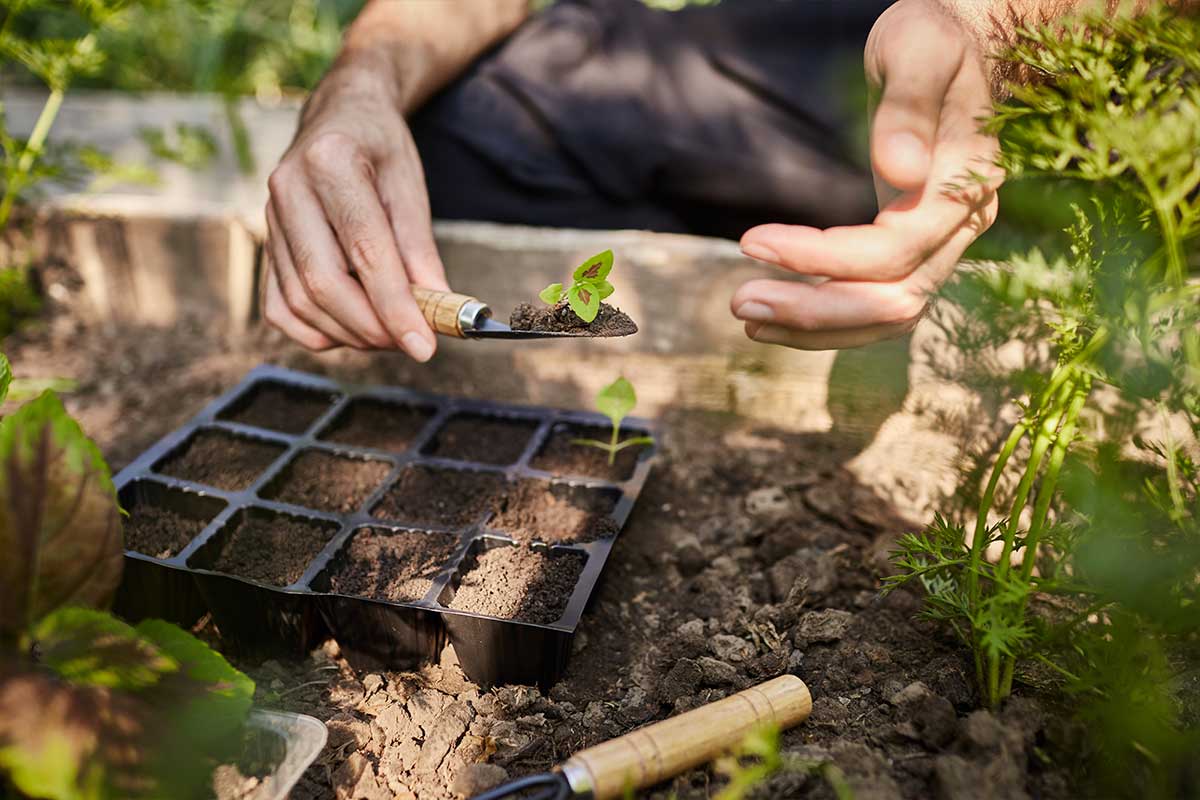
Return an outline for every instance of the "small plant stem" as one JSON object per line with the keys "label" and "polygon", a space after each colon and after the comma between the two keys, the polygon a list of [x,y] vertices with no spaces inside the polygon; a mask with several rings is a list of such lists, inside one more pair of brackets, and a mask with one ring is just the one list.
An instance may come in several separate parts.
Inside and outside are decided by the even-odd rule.
{"label": "small plant stem", "polygon": [[1022,419],[1014,427],[999,454],[993,468],[979,506],[970,553],[970,567],[967,575],[968,593],[972,606],[976,606],[980,598],[979,576],[982,566],[987,525],[987,518],[992,508],[998,483],[1009,460],[1028,431],[1028,424]]}
{"label": "small plant stem", "polygon": [[[1074,439],[1078,417],[1090,393],[1091,383],[1089,378],[1083,377],[1074,386],[1070,402],[1064,417],[1062,427],[1057,435],[1044,478],[1038,492],[1034,508],[1032,521],[1025,542],[1025,551],[1020,574],[1021,582],[1028,584],[1036,564],[1037,552],[1057,483],[1066,454]],[[1012,655],[1005,657],[1000,689],[1001,698],[1007,697],[1011,692],[1016,658]],[[1017,606],[1017,615],[1023,618],[1028,600],[1028,595],[1024,595]]]}
{"label": "small plant stem", "polygon": [[4,195],[0,201],[0,231],[6,228],[18,192],[24,183],[24,179],[33,167],[37,157],[41,152],[64,98],[64,89],[54,89],[50,93],[42,109],[17,163],[15,171],[6,183]]}

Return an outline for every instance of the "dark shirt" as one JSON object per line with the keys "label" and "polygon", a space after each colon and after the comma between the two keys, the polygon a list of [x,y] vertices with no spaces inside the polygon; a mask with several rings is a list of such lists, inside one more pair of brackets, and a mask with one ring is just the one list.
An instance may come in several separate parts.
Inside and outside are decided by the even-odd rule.
{"label": "dark shirt", "polygon": [[[510,184],[526,188],[528,212],[515,213],[511,196],[492,218],[509,221],[590,227],[613,227],[613,209],[626,208],[633,218],[625,225],[731,236],[758,222],[798,222],[823,226],[868,221],[875,211],[864,145],[855,134],[863,129],[866,102],[861,53],[871,24],[891,0],[729,0],[672,12],[652,10],[636,0],[561,0],[533,18],[439,98],[422,121],[419,142],[432,149],[430,127],[487,163]],[[435,215],[486,217],[486,206],[478,196],[459,204],[454,187],[434,187],[465,155],[449,158],[443,152],[427,164]],[[561,220],[539,201],[561,194],[570,201],[580,192],[592,193],[598,210],[591,219]],[[589,205],[558,205],[588,217]]]}

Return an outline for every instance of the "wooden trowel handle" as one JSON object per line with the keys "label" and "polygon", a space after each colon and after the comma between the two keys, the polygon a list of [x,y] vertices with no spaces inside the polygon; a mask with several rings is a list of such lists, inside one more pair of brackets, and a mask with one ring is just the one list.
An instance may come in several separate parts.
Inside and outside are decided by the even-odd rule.
{"label": "wooden trowel handle", "polygon": [[412,292],[425,319],[436,333],[457,338],[464,338],[464,310],[478,309],[483,306],[475,297],[451,292],[434,290],[413,286]]}
{"label": "wooden trowel handle", "polygon": [[628,791],[647,787],[713,759],[740,743],[746,734],[765,724],[773,724],[785,729],[806,720],[811,710],[812,702],[809,690],[799,677],[784,675],[705,706],[643,728],[575,754],[560,768],[577,795],[588,792],[597,800],[608,800],[621,797]]}

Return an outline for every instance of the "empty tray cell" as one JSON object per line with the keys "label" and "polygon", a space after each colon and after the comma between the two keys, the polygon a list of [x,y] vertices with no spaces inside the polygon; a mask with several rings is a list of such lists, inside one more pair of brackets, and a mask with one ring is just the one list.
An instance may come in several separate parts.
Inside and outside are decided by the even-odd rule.
{"label": "empty tray cell", "polygon": [[619,498],[619,491],[589,488],[536,480],[523,480],[516,483],[497,505],[489,527],[503,531],[514,538],[525,540],[531,539],[549,543],[588,542],[615,536],[619,529],[611,514]]}
{"label": "empty tray cell", "polygon": [[377,527],[359,528],[326,571],[328,587],[322,579],[322,591],[396,602],[413,602],[423,599],[438,576],[447,566],[458,545],[457,536],[436,532],[400,531]]}
{"label": "empty tray cell", "polygon": [[247,508],[240,511],[189,559],[187,566],[215,571],[278,586],[287,586],[299,580],[311,562],[337,533],[340,527],[335,523],[278,513],[258,508]]}
{"label": "empty tray cell", "polygon": [[371,512],[372,516],[420,526],[431,525],[453,528],[461,528],[477,523],[491,509],[505,491],[505,479],[498,474],[477,471],[439,468],[409,464]]}
{"label": "empty tray cell", "polygon": [[155,466],[155,471],[165,475],[230,491],[238,491],[248,488],[285,451],[285,447],[278,444],[210,429],[200,431]]}
{"label": "empty tray cell", "polygon": [[384,482],[392,468],[392,463],[381,460],[339,456],[317,450],[305,450],[287,465],[260,494],[263,498],[329,512],[351,513],[359,509],[370,495]]}
{"label": "empty tray cell", "polygon": [[[640,455],[653,445],[636,445],[628,447],[618,452],[613,464],[609,464],[609,456],[607,452],[598,448],[574,443],[577,439],[592,439],[604,442],[611,441],[611,429],[597,426],[582,426],[561,423],[555,426],[545,443],[529,462],[532,468],[563,476],[593,477],[613,481],[625,481],[633,475]],[[643,431],[621,428],[620,440],[646,435]]]}
{"label": "empty tray cell", "polygon": [[177,489],[147,480],[140,480],[126,486],[120,493],[121,506],[129,513],[123,524],[126,550],[162,559],[172,558],[185,548],[227,505],[223,500]]}
{"label": "empty tray cell", "polygon": [[587,557],[575,551],[553,550],[481,540],[474,545],[460,567],[456,580],[443,593],[442,602],[450,608],[498,618],[546,625],[563,617]]}
{"label": "empty tray cell", "polygon": [[458,414],[453,416],[440,428],[424,450],[426,454],[439,457],[499,465],[512,464],[518,460],[539,424],[532,420],[506,418],[472,414]]}
{"label": "empty tray cell", "polygon": [[325,440],[355,446],[397,452],[407,449],[436,411],[430,407],[363,398],[351,401],[337,416],[332,423],[319,437]]}
{"label": "empty tray cell", "polygon": [[330,393],[274,381],[265,381],[256,384],[222,411],[218,418],[247,425],[279,431],[290,434],[300,434],[307,430],[337,399],[337,395]]}

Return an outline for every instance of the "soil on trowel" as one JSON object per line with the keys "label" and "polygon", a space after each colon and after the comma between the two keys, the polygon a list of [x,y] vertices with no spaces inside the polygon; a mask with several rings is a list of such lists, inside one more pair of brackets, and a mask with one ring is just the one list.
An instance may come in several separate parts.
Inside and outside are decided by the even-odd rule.
{"label": "soil on trowel", "polygon": [[470,414],[452,416],[438,431],[424,450],[426,454],[444,458],[499,465],[513,464],[521,455],[537,427],[537,422]]}
{"label": "soil on trowel", "polygon": [[328,394],[298,387],[290,387],[276,382],[261,383],[251,389],[249,399],[245,401],[240,400],[219,415],[220,419],[291,434],[302,434],[313,422],[331,406],[334,398]]}
{"label": "soil on trowel", "polygon": [[524,480],[516,484],[497,505],[496,511],[488,526],[502,531],[519,540],[533,540],[549,543],[586,542],[614,536],[620,528],[610,516],[618,498],[610,491],[530,480]]}
{"label": "soil on trowel", "polygon": [[560,332],[587,337],[621,337],[638,333],[637,324],[625,313],[606,303],[601,303],[596,318],[590,323],[586,322],[573,311],[567,302],[563,301],[553,306],[537,305],[529,303],[523,303],[517,306],[512,313],[509,325],[513,330],[528,331]]}
{"label": "soil on trowel", "polygon": [[235,527],[225,538],[218,534],[216,539],[218,551],[210,569],[216,571],[280,586],[286,586],[298,581],[310,563],[338,531],[337,525],[320,523],[283,515],[258,516],[244,515],[234,523]]}
{"label": "soil on trowel", "polygon": [[432,410],[424,407],[366,399],[352,401],[337,417],[333,424],[321,434],[320,439],[350,445],[397,452],[405,450],[419,434],[433,414]]}
{"label": "soil on trowel", "polygon": [[208,521],[184,515],[168,509],[142,503],[134,506],[124,524],[125,549],[162,559],[171,558],[181,551],[190,541],[204,529]]}
{"label": "soil on trowel", "polygon": [[283,446],[216,431],[204,431],[193,437],[185,446],[183,451],[171,456],[157,467],[156,471],[165,475],[230,491],[240,491],[250,486],[285,450]]}
{"label": "soil on trowel", "polygon": [[501,618],[540,624],[553,623],[562,616],[586,561],[585,557],[577,553],[549,552],[521,546],[500,545],[476,554],[464,562],[462,578],[449,604],[450,608]]}
{"label": "soil on trowel", "polygon": [[290,463],[262,496],[281,502],[331,512],[350,513],[360,508],[370,494],[382,484],[391,470],[391,464],[384,461],[342,457],[313,450],[302,453]]}
{"label": "soil on trowel", "polygon": [[393,531],[381,528],[366,528],[358,531],[351,540],[330,574],[330,592],[398,602],[410,602],[422,599],[431,587],[435,578],[446,566],[458,543],[457,537],[431,532]]}
{"label": "soil on trowel", "polygon": [[[598,427],[565,426],[555,429],[543,447],[535,454],[530,463],[532,468],[549,472],[557,475],[591,477],[617,482],[626,480],[633,475],[640,455],[651,445],[637,445],[628,447],[618,452],[611,465],[606,451],[594,447],[573,443],[578,439],[593,439],[607,442],[611,437],[611,430]],[[643,434],[622,428],[620,439],[625,439]]]}
{"label": "soil on trowel", "polygon": [[373,517],[414,525],[434,525],[452,528],[464,527],[478,522],[503,493],[505,481],[502,475],[468,470],[440,469],[414,465],[405,468],[396,482],[371,511]]}

